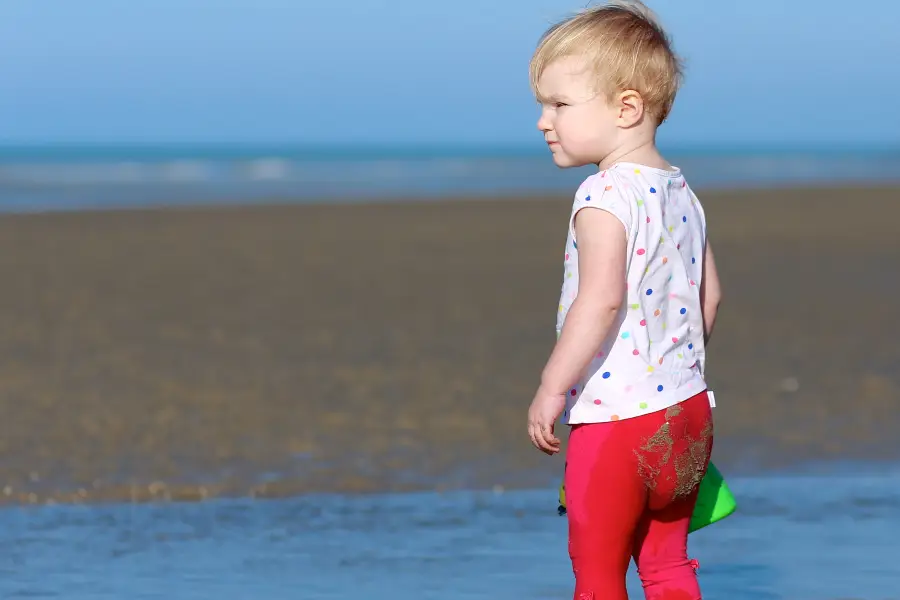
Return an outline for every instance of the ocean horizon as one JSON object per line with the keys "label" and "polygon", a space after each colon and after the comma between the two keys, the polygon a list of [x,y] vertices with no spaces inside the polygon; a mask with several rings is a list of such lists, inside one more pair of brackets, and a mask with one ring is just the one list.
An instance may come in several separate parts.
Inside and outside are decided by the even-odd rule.
{"label": "ocean horizon", "polygon": [[[304,146],[284,144],[221,144],[36,144],[0,145],[0,212],[10,213],[214,204],[239,204],[293,202],[301,203],[571,193],[593,168],[558,169],[543,146]],[[683,171],[694,189],[842,185],[891,185],[900,183],[900,147],[836,146],[832,147],[701,147],[662,148],[668,159]]]}

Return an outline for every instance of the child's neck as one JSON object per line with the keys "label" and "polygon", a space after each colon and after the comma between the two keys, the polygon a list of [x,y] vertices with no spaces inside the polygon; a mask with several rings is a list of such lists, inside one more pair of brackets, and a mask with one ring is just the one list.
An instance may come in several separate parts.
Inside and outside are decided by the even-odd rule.
{"label": "child's neck", "polygon": [[623,146],[612,152],[597,165],[600,170],[604,170],[620,162],[626,162],[639,164],[654,168],[665,170],[674,170],[674,167],[662,157],[653,140],[652,140],[630,146]]}

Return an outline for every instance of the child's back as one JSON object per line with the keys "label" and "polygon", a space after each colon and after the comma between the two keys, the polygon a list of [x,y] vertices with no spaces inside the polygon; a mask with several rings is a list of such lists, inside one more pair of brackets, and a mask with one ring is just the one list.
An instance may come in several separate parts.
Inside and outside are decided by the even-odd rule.
{"label": "child's back", "polygon": [[577,295],[579,282],[579,258],[577,240],[573,224],[577,214],[584,208],[597,208],[610,212],[621,222],[627,235],[626,284],[626,304],[584,377],[569,393],[565,417],[568,424],[615,421],[667,408],[707,389],[703,377],[704,353],[704,330],[700,292],[706,235],[705,215],[680,170],[664,170],[631,163],[618,162],[610,168],[589,177],[578,190],[574,201],[566,247],[565,271],[556,330],[562,330],[568,311]]}

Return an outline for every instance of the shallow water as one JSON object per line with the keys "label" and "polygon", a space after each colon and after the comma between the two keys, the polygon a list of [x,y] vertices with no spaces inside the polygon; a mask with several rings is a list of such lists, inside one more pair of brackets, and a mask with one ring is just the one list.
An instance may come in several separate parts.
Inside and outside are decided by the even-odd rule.
{"label": "shallow water", "polygon": [[[570,598],[572,582],[565,541],[566,520],[555,513],[555,489],[508,492],[473,492],[348,496],[310,496],[276,501],[224,500],[192,504],[20,507],[2,509],[0,517],[6,544],[0,560],[0,597],[88,599],[137,598],[195,599],[279,598],[456,599],[521,598]],[[897,599],[900,574],[894,556],[900,534],[900,471],[865,474],[733,477],[728,479],[740,503],[739,513],[691,536],[691,554],[701,562],[701,583],[707,598],[752,599]],[[643,597],[633,571],[628,584],[634,598]]]}

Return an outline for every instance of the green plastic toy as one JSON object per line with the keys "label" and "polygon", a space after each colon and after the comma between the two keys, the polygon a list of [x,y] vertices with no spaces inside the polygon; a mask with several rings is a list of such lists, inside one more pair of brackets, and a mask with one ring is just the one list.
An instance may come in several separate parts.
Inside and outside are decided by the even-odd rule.
{"label": "green plastic toy", "polygon": [[[689,529],[691,533],[723,519],[735,512],[737,506],[736,501],[718,469],[710,462],[706,473],[700,484],[697,502],[691,520]],[[565,514],[566,508],[564,482],[559,487],[559,515]]]}

